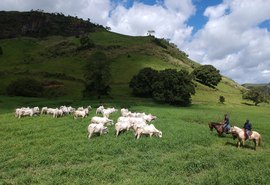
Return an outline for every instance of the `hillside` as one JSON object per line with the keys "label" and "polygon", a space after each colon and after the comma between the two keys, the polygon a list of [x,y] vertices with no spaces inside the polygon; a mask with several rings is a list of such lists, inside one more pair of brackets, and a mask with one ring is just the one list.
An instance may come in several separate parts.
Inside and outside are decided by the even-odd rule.
{"label": "hillside", "polygon": [[244,87],[249,89],[255,87],[261,87],[265,88],[270,94],[270,83],[266,84],[268,83],[256,84],[247,83],[242,85],[243,87],[244,85]]}
{"label": "hillside", "polygon": [[13,12],[0,11],[0,39],[10,38],[14,38],[22,36],[39,37],[44,37],[52,35],[56,35],[69,36],[79,35],[91,32],[94,32],[98,30],[106,30],[102,26],[94,24],[89,21],[85,21],[81,19],[70,16],[66,16],[61,13],[56,13],[52,14],[43,12],[39,10],[40,11],[21,12],[11,11]]}
{"label": "hillside", "polygon": [[[5,26],[0,26],[0,45],[3,51],[3,55],[0,55],[0,94],[5,95],[7,85],[16,79],[27,77],[34,78],[43,82],[49,87],[57,87],[57,92],[52,92],[71,98],[81,98],[81,92],[83,88],[84,81],[83,72],[83,66],[93,52],[100,50],[106,53],[111,62],[112,84],[112,97],[130,97],[130,91],[128,87],[128,83],[133,75],[137,74],[139,70],[145,67],[151,67],[159,70],[168,68],[185,69],[191,72],[199,64],[189,59],[186,53],[179,50],[175,46],[162,39],[158,39],[152,36],[139,37],[135,37],[118,34],[108,31],[102,27],[83,20],[71,17],[67,17],[61,14],[51,14],[40,12],[0,12],[0,24]],[[212,89],[197,83],[196,94],[193,99],[198,102],[205,102],[210,101],[217,102],[219,96],[222,95],[229,98],[229,102],[234,103],[238,103],[241,101],[240,86],[231,80],[224,77],[222,81],[219,85],[217,89]],[[78,50],[80,43],[80,36],[88,36],[96,46],[85,50]],[[25,26],[25,21],[30,20],[34,32],[21,32]],[[45,35],[40,35],[45,25],[51,25]],[[38,14],[39,19],[33,19],[32,13]],[[205,95],[210,93],[214,95],[206,99]],[[71,20],[81,24],[69,24]],[[7,22],[14,22],[8,25]]]}

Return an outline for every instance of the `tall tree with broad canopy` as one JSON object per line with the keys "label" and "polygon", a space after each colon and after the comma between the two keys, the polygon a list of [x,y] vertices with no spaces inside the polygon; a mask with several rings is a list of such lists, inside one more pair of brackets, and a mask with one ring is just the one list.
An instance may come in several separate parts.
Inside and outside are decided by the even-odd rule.
{"label": "tall tree with broad canopy", "polygon": [[192,76],[186,70],[182,70],[178,71],[174,69],[165,69],[167,70],[160,71],[159,74],[157,81],[154,83],[153,88],[153,99],[159,102],[163,102],[176,105],[183,105],[185,106],[190,104],[191,102],[191,94],[195,94],[195,86],[193,82],[192,81]]}
{"label": "tall tree with broad canopy", "polygon": [[196,81],[197,81],[205,85],[212,87],[217,86],[218,84],[222,79],[221,74],[220,76],[219,70],[217,70],[214,66],[210,65],[203,65],[195,69],[194,70],[192,73]]}
{"label": "tall tree with broad canopy", "polygon": [[242,98],[246,100],[250,100],[254,102],[255,106],[256,106],[260,103],[266,102],[264,103],[269,103],[269,94],[266,87],[253,87],[243,92],[242,97]]}

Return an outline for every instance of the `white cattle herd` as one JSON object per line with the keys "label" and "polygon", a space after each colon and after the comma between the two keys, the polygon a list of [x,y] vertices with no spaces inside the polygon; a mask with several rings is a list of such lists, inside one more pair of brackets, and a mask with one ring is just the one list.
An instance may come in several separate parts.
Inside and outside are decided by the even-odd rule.
{"label": "white cattle herd", "polygon": [[[115,125],[115,133],[117,138],[121,132],[132,130],[136,138],[139,139],[141,135],[149,135],[151,138],[153,135],[162,138],[162,132],[157,129],[153,124],[149,123],[157,118],[151,114],[140,113],[136,112],[130,112],[128,109],[122,108],[120,112],[121,112],[121,116],[117,119],[117,123]],[[69,107],[65,106],[62,106],[58,108],[53,108],[43,107],[40,112],[39,107],[32,107],[34,108],[27,107],[17,108],[15,111],[15,117],[20,118],[27,116],[31,116],[42,114],[52,115],[55,118],[73,114],[74,119],[80,118],[85,118],[89,115],[89,111],[93,110],[91,106],[85,107],[80,107],[76,109],[70,106]],[[110,114],[119,110],[113,108],[106,108],[103,106],[99,106],[96,110],[96,114],[102,114],[103,117],[97,116],[92,117],[89,125],[87,129],[88,133],[89,140],[94,134],[102,135],[108,133],[108,126],[114,125],[113,119],[109,119]]]}

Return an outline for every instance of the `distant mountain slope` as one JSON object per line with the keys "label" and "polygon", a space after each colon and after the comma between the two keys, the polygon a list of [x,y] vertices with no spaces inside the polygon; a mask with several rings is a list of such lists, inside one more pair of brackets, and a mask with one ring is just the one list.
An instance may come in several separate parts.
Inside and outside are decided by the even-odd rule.
{"label": "distant mountain slope", "polygon": [[270,94],[270,83],[266,84],[268,83],[257,84],[248,83],[241,85],[249,89],[253,87],[265,87]]}
{"label": "distant mountain slope", "polygon": [[[128,84],[131,78],[141,69],[145,67],[151,67],[158,70],[169,68],[181,69],[185,69],[191,72],[199,64],[189,59],[187,54],[181,51],[172,44],[163,39],[158,39],[152,36],[141,36],[133,37],[110,32],[100,26],[72,17],[66,17],[60,14],[55,14],[39,13],[41,24],[36,24],[34,19],[30,21],[31,25],[43,25],[44,16],[51,20],[45,24],[52,25],[47,33],[49,36],[38,35],[43,31],[37,31],[44,26],[33,26],[35,31],[24,35],[21,29],[28,19],[29,14],[34,12],[0,12],[0,24],[9,25],[3,29],[0,26],[0,35],[6,39],[0,39],[0,46],[3,50],[3,55],[0,55],[0,94],[5,94],[6,88],[12,81],[25,77],[35,78],[43,82],[49,87],[56,87],[66,96],[73,98],[79,98],[84,85],[84,75],[83,66],[93,52],[97,51],[103,51],[111,61],[112,85],[112,96],[119,97],[130,97],[130,90]],[[197,93],[194,98],[197,102],[204,101],[218,101],[219,95],[227,95],[229,97],[236,97],[237,101],[240,102],[240,85],[224,77],[216,90],[208,87],[198,84],[196,89]],[[92,40],[95,46],[89,49],[83,50],[77,50],[80,46],[80,36],[87,36]],[[84,25],[75,30],[77,24],[65,24],[71,20],[80,22]],[[1,18],[1,14],[5,14],[6,20],[14,20],[13,24],[6,24]],[[17,23],[15,14],[19,17]],[[11,31],[13,26],[16,31]],[[205,96],[205,94],[214,96]],[[67,30],[63,32],[60,30]]]}
{"label": "distant mountain slope", "polygon": [[94,24],[89,21],[85,21],[74,17],[68,16],[58,13],[53,14],[47,13],[40,11],[22,12],[18,12],[14,11],[12,12],[0,11],[0,39],[7,38],[13,38],[21,36],[36,37],[44,37],[54,35],[70,36],[79,35],[86,33],[93,32],[98,29],[106,30],[102,26]]}

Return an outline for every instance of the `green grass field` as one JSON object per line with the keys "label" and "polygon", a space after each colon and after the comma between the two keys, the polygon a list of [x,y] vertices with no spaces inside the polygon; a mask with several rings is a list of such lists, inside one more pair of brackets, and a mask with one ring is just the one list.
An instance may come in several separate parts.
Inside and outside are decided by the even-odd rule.
{"label": "green grass field", "polygon": [[[162,138],[152,138],[146,137],[136,140],[131,132],[123,133],[117,139],[114,134],[114,127],[110,125],[108,134],[94,137],[88,140],[86,131],[90,118],[94,115],[95,109],[91,111],[88,118],[75,120],[70,116],[56,119],[46,115],[18,119],[14,117],[13,108],[21,106],[46,106],[53,107],[68,104],[76,107],[80,105],[97,107],[101,103],[96,100],[90,101],[81,101],[60,99],[52,100],[29,98],[9,98],[1,96],[0,105],[0,138],[1,142],[0,165],[0,184],[186,184],[270,184],[270,161],[269,154],[270,150],[269,105],[262,105],[257,107],[240,104],[228,104],[223,105],[215,103],[201,104],[194,104],[189,107],[178,107],[156,104],[147,99],[122,99],[101,100],[106,106],[127,107],[132,111],[151,113],[159,118],[152,123],[164,133]],[[207,125],[208,121],[221,121],[225,112],[229,113],[231,124],[242,126],[246,118],[250,119],[253,124],[253,129],[262,134],[263,144],[257,151],[253,151],[253,142],[247,142],[244,148],[235,148],[236,141],[229,135],[219,138],[215,132],[211,133]],[[116,121],[120,113],[113,113],[112,118]]]}

